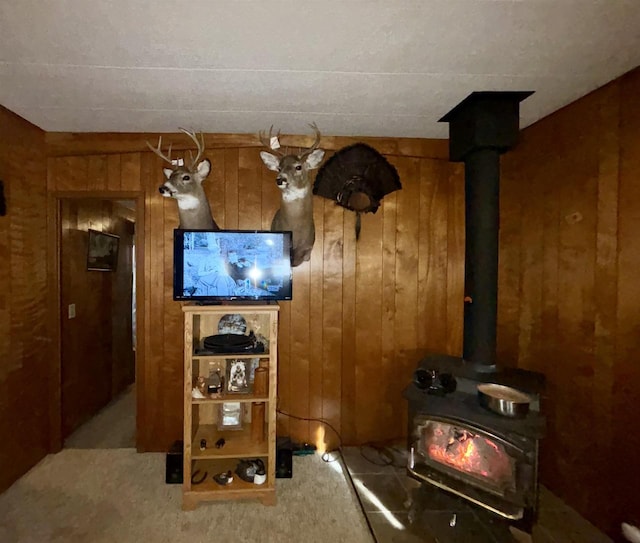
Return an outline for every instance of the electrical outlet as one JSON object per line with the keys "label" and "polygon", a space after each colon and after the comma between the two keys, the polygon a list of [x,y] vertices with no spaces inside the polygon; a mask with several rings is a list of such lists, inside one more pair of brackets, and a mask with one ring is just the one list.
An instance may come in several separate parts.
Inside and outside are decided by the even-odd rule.
{"label": "electrical outlet", "polygon": [[76,308],[75,304],[69,304],[68,309],[68,318],[71,319],[75,318],[76,316]]}

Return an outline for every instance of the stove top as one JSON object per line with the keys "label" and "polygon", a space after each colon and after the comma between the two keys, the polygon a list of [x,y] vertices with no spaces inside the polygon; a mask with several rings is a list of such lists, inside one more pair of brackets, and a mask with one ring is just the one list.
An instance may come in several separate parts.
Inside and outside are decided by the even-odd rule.
{"label": "stove top", "polygon": [[[413,414],[425,413],[447,419],[453,419],[481,427],[485,430],[502,433],[505,437],[518,436],[539,439],[544,436],[546,428],[546,417],[540,413],[540,397],[544,389],[544,376],[538,373],[508,368],[497,371],[487,372],[483,367],[480,372],[472,365],[459,358],[443,355],[433,355],[425,358],[419,363],[419,367],[441,373],[449,373],[455,377],[457,384],[455,392],[444,394],[432,394],[429,390],[420,388],[414,383],[410,383],[403,392],[404,398],[408,400]],[[513,387],[526,393],[532,398],[529,413],[523,418],[511,418],[491,412],[479,404],[476,386],[481,383],[495,383]]]}

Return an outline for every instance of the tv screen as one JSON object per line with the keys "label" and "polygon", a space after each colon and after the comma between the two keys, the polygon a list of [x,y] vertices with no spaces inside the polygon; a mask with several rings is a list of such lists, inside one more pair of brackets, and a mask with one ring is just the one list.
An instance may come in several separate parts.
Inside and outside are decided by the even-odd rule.
{"label": "tv screen", "polygon": [[187,300],[212,303],[231,300],[290,300],[292,296],[291,241],[293,236],[289,230],[280,232],[233,230],[211,231],[176,229],[174,233],[174,300]]}

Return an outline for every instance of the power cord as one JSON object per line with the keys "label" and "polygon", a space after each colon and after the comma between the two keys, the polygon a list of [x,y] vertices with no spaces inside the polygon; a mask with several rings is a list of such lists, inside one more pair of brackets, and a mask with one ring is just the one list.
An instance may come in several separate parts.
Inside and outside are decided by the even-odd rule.
{"label": "power cord", "polygon": [[340,455],[343,441],[341,435],[331,423],[324,419],[318,418],[296,416],[276,408],[276,412],[284,416],[297,420],[312,422],[319,422],[331,429],[338,439],[338,446],[333,450],[324,452],[321,457],[323,461],[329,463],[338,460],[338,456],[331,457],[331,453],[335,452],[337,451]]}
{"label": "power cord", "polygon": [[398,468],[402,468],[406,467],[406,463],[397,461],[398,456],[402,457],[406,453],[405,449],[395,446],[396,440],[386,440],[388,441],[373,442],[365,443],[359,447],[360,455],[368,462],[377,466],[392,466]]}
{"label": "power cord", "polygon": [[[406,453],[405,450],[393,445],[397,440],[386,440],[388,441],[371,442],[363,444],[359,447],[360,455],[368,462],[377,466],[391,466],[399,468],[405,467],[407,463],[401,462],[397,462],[396,458]],[[342,447],[343,441],[341,435],[331,423],[322,418],[304,417],[294,415],[276,408],[276,412],[284,416],[297,420],[312,422],[319,422],[331,429],[338,439],[338,445],[334,450],[323,452],[322,459],[326,462],[332,462],[338,460],[337,456],[331,456],[331,453],[337,452],[342,455]],[[372,451],[376,458],[368,451]]]}

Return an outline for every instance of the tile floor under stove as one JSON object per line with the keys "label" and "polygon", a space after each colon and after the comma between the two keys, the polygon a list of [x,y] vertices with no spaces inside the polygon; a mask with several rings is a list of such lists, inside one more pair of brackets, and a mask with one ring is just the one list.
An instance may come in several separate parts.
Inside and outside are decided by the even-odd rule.
{"label": "tile floor under stove", "polygon": [[[374,537],[378,543],[517,543],[528,540],[522,538],[523,534],[512,533],[506,522],[458,497],[428,485],[422,485],[405,474],[406,453],[401,444],[384,448],[364,447],[343,447],[342,452],[344,461]],[[610,539],[544,487],[541,486],[539,518],[530,540],[535,543],[612,543]]]}

